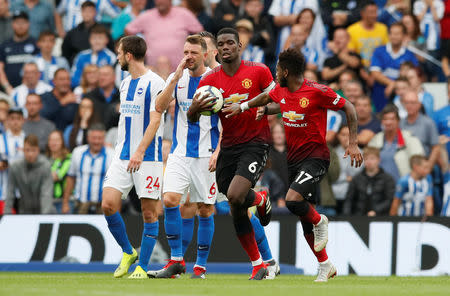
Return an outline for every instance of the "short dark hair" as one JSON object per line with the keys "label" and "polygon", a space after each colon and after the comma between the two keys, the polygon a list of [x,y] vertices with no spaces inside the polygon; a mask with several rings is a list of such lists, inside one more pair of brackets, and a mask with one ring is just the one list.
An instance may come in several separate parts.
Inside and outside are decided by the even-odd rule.
{"label": "short dark hair", "polygon": [[9,109],[8,114],[8,115],[17,114],[22,116],[22,117],[24,116],[22,108],[17,107],[13,107]]}
{"label": "short dark hair", "polygon": [[404,76],[400,76],[394,81],[399,82],[404,82],[408,84],[409,84],[409,81],[407,77]]}
{"label": "short dark hair", "polygon": [[288,71],[288,75],[299,76],[303,76],[305,70],[305,66],[306,64],[304,55],[298,50],[293,48],[290,48],[280,53],[279,57],[278,64],[282,69],[287,69]]}
{"label": "short dark hair", "polygon": [[392,24],[389,28],[389,32],[391,32],[392,28],[395,27],[399,27],[401,28],[404,35],[408,34],[407,33],[407,30],[405,25],[401,22],[396,22]]}
{"label": "short dark hair", "polygon": [[106,128],[105,128],[104,124],[100,123],[94,123],[88,128],[88,132],[93,131],[101,131],[106,132]]}
{"label": "short dark hair", "polygon": [[30,146],[35,147],[39,147],[39,140],[37,136],[33,134],[30,134],[26,136],[24,140],[24,145],[27,144]]}
{"label": "short dark hair", "polygon": [[239,43],[240,42],[239,35],[238,31],[236,29],[228,27],[224,28],[222,28],[217,34],[217,40],[220,35],[229,34],[234,35],[234,37],[237,43]]}
{"label": "short dark hair", "polygon": [[38,41],[42,40],[44,37],[51,36],[56,38],[56,34],[53,32],[49,30],[45,30],[43,31],[39,34]]}
{"label": "short dark hair", "polygon": [[81,10],[85,9],[83,8],[91,7],[95,9],[96,9],[96,5],[91,1],[85,1],[81,6]]}
{"label": "short dark hair", "polygon": [[190,35],[186,38],[186,42],[191,44],[200,45],[202,49],[203,52],[207,52],[207,46],[206,42],[200,35],[196,34],[194,35]]}
{"label": "short dark hair", "polygon": [[378,7],[375,1],[365,1],[362,6],[361,9],[361,11],[365,10],[368,6],[372,6],[374,5]]}
{"label": "short dark hair", "polygon": [[[205,38],[209,38],[211,40],[215,47],[217,47],[217,42],[215,36],[211,33],[207,31],[203,31],[199,33],[198,33],[201,37]],[[258,0],[257,0],[255,1],[260,1]]]}
{"label": "short dark hair", "polygon": [[137,36],[125,36],[127,37],[124,37],[120,40],[120,44],[122,44],[122,49],[124,53],[129,53],[137,60],[144,60],[147,49],[146,41],[142,38]]}
{"label": "short dark hair", "polygon": [[66,72],[70,74],[68,70],[64,68],[59,68],[54,72],[54,77],[53,75],[54,79],[60,72]]}
{"label": "short dark hair", "polygon": [[413,154],[409,160],[410,168],[412,169],[414,165],[420,165],[425,161],[428,159],[425,156],[416,154],[414,156]]}
{"label": "short dark hair", "polygon": [[400,121],[399,113],[398,112],[398,108],[393,104],[387,104],[383,109],[380,114],[380,118],[383,119],[384,116],[389,113],[394,113],[398,121]]}
{"label": "short dark hair", "polygon": [[95,24],[90,30],[89,33],[90,35],[95,34],[102,34],[106,36],[107,37],[109,37],[109,33],[108,29],[104,26],[99,24]]}

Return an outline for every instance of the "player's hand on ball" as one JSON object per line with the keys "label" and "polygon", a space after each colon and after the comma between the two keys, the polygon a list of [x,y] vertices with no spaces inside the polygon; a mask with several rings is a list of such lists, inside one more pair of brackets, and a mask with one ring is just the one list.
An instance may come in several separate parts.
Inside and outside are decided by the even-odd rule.
{"label": "player's hand on ball", "polygon": [[139,170],[140,166],[142,163],[144,155],[145,154],[138,151],[136,151],[131,157],[127,168],[127,172],[132,173],[136,172]]}
{"label": "player's hand on ball", "polygon": [[260,106],[262,107],[258,107],[257,110],[256,117],[255,119],[259,121],[260,120],[264,117],[265,113],[265,106]]}
{"label": "player's hand on ball", "polygon": [[212,97],[208,98],[209,94],[204,94],[204,95],[200,97],[200,93],[198,93],[194,96],[190,109],[195,113],[199,113],[205,111],[212,111],[214,104],[216,98]]}
{"label": "player's hand on ball", "polygon": [[225,106],[224,107],[222,110],[222,112],[226,113],[230,113],[225,116],[227,118],[228,118],[232,117],[241,113],[242,112],[240,104],[236,103],[232,103]]}
{"label": "player's hand on ball", "polygon": [[356,167],[356,168],[361,166],[363,161],[363,158],[361,153],[357,145],[358,144],[352,144],[348,146],[345,152],[344,158],[347,158],[349,155],[351,159],[351,166]]}

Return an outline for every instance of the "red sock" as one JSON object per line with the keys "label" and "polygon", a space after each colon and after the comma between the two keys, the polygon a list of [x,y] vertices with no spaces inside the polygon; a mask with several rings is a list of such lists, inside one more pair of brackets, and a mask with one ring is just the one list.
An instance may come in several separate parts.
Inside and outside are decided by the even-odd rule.
{"label": "red sock", "polygon": [[307,242],[317,259],[319,263],[326,261],[328,258],[325,248],[319,252],[316,252],[314,249],[314,234],[312,233],[308,233],[310,234],[304,234],[304,236]]}
{"label": "red sock", "polygon": [[243,235],[238,235],[238,238],[241,244],[252,262],[252,265],[258,265],[262,263],[262,261],[258,248],[255,238],[254,232],[252,228],[252,231]]}
{"label": "red sock", "polygon": [[254,192],[255,196],[255,198],[252,204],[252,206],[259,206],[261,202],[264,198],[265,191],[260,191],[262,192]]}
{"label": "red sock", "polygon": [[314,225],[318,224],[320,222],[321,218],[320,214],[318,213],[314,207],[310,204],[309,205],[309,209],[305,216],[301,217],[300,217],[303,221],[311,223]]}

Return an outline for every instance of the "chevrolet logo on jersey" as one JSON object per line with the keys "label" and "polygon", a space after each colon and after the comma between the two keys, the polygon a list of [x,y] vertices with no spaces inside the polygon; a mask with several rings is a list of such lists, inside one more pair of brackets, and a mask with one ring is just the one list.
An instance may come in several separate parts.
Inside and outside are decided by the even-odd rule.
{"label": "chevrolet logo on jersey", "polygon": [[298,114],[294,111],[290,111],[288,112],[284,112],[283,114],[283,118],[285,118],[292,122],[294,122],[298,120],[303,120],[304,118],[304,114]]}
{"label": "chevrolet logo on jersey", "polygon": [[246,100],[248,98],[248,94],[240,94],[236,93],[238,94],[233,94],[229,96],[230,97],[224,99],[224,103],[226,104],[239,103]]}

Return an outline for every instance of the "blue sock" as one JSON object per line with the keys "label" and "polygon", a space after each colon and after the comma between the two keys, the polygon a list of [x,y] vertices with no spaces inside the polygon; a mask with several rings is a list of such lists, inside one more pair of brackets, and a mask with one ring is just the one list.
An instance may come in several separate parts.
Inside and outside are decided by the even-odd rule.
{"label": "blue sock", "polygon": [[124,252],[128,254],[132,254],[133,250],[128,238],[124,222],[119,212],[116,212],[116,213],[110,216],[105,216],[108,226],[109,229],[116,241],[120,246]]}
{"label": "blue sock", "polygon": [[183,226],[182,227],[182,253],[184,257],[184,255],[191,241],[193,236],[194,224],[194,216],[193,218],[187,219],[183,218],[182,221]]}
{"label": "blue sock", "polygon": [[255,239],[257,243],[259,251],[263,260],[264,261],[268,261],[273,259],[271,252],[265,232],[263,227],[260,223],[259,219],[254,215],[252,213],[252,216],[250,220],[252,224],[254,231],[255,235]]}
{"label": "blue sock", "polygon": [[182,236],[181,238],[182,230],[182,220],[180,211],[179,206],[175,207],[165,207],[164,212],[165,210],[165,230],[170,248],[171,248],[171,258],[174,260],[182,260],[183,256],[182,249]]}
{"label": "blue sock", "polygon": [[157,221],[153,223],[144,223],[144,228],[142,236],[141,248],[140,252],[139,261],[138,265],[142,267],[147,272],[147,267],[152,253],[157,240],[159,229],[159,222]]}
{"label": "blue sock", "polygon": [[230,206],[228,202],[229,201],[221,201],[223,202],[216,203],[215,206],[217,214],[218,215],[228,215],[230,212]]}
{"label": "blue sock", "polygon": [[199,217],[199,221],[197,238],[198,242],[197,256],[196,265],[201,266],[206,268],[206,265],[210,250],[211,244],[213,238],[214,232],[214,215],[210,215],[212,216],[206,218],[202,217]]}

